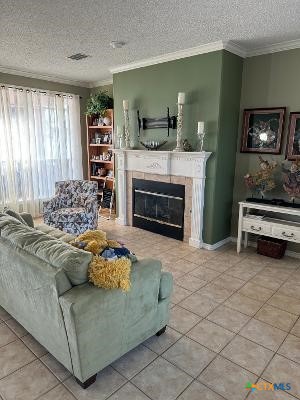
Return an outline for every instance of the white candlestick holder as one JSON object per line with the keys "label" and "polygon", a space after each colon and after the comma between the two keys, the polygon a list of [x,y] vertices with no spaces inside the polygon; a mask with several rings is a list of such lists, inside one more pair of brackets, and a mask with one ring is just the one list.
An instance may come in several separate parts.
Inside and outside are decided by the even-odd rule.
{"label": "white candlestick holder", "polygon": [[129,149],[131,148],[130,143],[130,138],[129,121],[129,114],[128,109],[124,109],[124,117],[125,125],[124,129],[125,139],[125,149]]}
{"label": "white candlestick holder", "polygon": [[205,135],[206,134],[203,130],[203,132],[197,132],[197,135],[199,140],[198,151],[202,152],[203,151],[203,147]]}
{"label": "white candlestick holder", "polygon": [[119,149],[123,149],[124,145],[124,135],[123,126],[121,130],[119,128],[117,131],[118,145]]}
{"label": "white candlestick holder", "polygon": [[183,104],[179,104],[178,102],[178,108],[177,125],[177,129],[176,148],[172,151],[177,152],[181,152],[185,150],[183,150],[182,137],[183,119]]}

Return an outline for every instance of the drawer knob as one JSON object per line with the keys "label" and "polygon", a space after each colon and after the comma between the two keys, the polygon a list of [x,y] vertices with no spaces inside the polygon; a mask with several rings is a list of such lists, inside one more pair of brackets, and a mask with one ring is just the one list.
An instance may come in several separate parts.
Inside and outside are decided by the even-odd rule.
{"label": "drawer knob", "polygon": [[282,235],[288,238],[293,238],[294,237],[294,233],[288,234],[284,231],[283,230]]}
{"label": "drawer knob", "polygon": [[261,231],[262,228],[261,227],[255,228],[256,227],[252,225],[251,228],[251,230],[256,231]]}

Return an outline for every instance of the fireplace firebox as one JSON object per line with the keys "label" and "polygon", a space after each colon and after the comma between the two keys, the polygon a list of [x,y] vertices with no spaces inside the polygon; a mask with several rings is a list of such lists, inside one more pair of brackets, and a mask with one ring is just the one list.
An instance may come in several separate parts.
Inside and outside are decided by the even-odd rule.
{"label": "fireplace firebox", "polygon": [[132,195],[133,205],[132,210],[133,222],[133,226],[176,239],[183,240],[184,230],[184,212],[185,186],[183,185],[139,179],[132,179]]}

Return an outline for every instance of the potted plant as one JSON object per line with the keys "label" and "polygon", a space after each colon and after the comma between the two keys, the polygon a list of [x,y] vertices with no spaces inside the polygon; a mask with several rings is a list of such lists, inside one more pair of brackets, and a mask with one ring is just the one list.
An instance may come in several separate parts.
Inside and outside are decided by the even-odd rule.
{"label": "potted plant", "polygon": [[[109,109],[113,108],[113,100],[108,94],[106,91],[100,91],[94,94],[91,94],[87,102],[86,115],[95,117],[99,117],[99,120],[103,121],[106,125],[110,125],[111,122],[109,118],[105,117],[105,116],[107,109]],[[105,122],[104,119],[108,119]]]}

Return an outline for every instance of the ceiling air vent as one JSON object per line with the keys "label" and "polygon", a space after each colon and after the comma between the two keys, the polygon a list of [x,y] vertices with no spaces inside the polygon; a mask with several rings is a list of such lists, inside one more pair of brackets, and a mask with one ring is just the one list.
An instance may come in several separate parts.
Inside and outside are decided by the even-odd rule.
{"label": "ceiling air vent", "polygon": [[82,53],[78,53],[67,57],[68,58],[72,60],[78,61],[89,57],[88,55]]}

